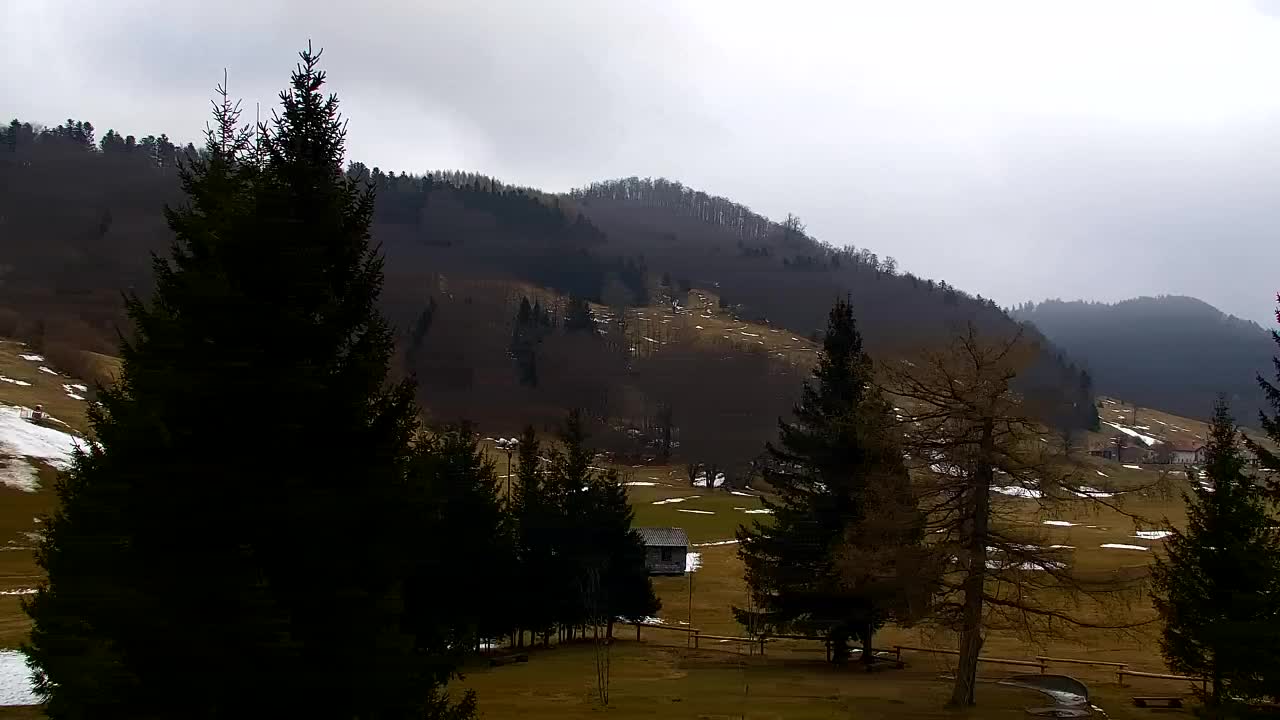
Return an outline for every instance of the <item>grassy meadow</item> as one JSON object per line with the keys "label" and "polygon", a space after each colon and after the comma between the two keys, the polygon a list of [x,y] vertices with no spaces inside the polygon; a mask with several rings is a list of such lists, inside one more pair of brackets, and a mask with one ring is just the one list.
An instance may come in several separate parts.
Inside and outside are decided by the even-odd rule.
{"label": "grassy meadow", "polygon": [[[611,652],[611,715],[618,718],[675,717],[704,718],[825,718],[956,717],[941,708],[947,696],[950,656],[906,652],[907,669],[870,674],[826,666],[819,643],[780,640],[761,658],[738,644],[703,639],[698,650],[689,649],[685,634],[646,627],[638,644],[633,628],[621,628]],[[477,659],[452,686],[477,690],[484,717],[595,717],[601,713],[594,699],[594,651],[588,643],[532,651],[529,663],[492,668]],[[769,515],[746,512],[761,508],[759,498],[716,489],[690,487],[682,466],[618,467],[628,490],[638,526],[682,526],[695,545],[730,540],[739,524],[768,520]],[[1034,501],[1000,496],[1038,542],[1073,546],[1069,557],[1075,567],[1106,573],[1143,574],[1162,541],[1134,537],[1137,529],[1158,529],[1157,522],[1138,524],[1118,512],[1081,500],[1051,517],[1040,513]],[[742,635],[730,609],[746,602],[746,592],[736,544],[693,547],[701,556],[701,568],[689,577],[654,578],[663,606],[659,614],[667,625],[697,627],[707,634]],[[1153,624],[1130,631],[1066,631],[1062,636],[1029,638],[1010,630],[992,631],[984,651],[987,656],[1028,659],[1040,654],[1130,663],[1134,669],[1163,671]],[[36,493],[0,486],[0,593],[33,588],[41,579],[34,562],[31,533],[39,531],[38,516],[53,508],[53,470],[42,464]],[[39,403],[72,428],[85,429],[84,402],[71,399],[61,385],[80,381],[40,371],[41,363],[20,359],[21,345],[0,342],[0,375],[32,384],[0,383],[0,403],[30,406]],[[1132,709],[1129,695],[1181,693],[1186,686],[1163,680],[1132,681],[1134,688],[1118,688],[1113,674],[1087,667],[1065,666],[1057,671],[1086,679],[1095,694],[1094,701],[1112,717],[1138,717],[1150,712]],[[979,689],[979,707],[960,716],[990,718],[1023,716],[1026,708],[1046,705],[1036,694],[985,682]],[[1166,479],[1175,492],[1126,493],[1115,498],[1130,512],[1178,524],[1185,519],[1177,489],[1186,487],[1185,479],[1173,473]],[[17,594],[0,594],[0,649],[17,648],[30,628]],[[1160,475],[1156,469],[1127,469],[1118,464],[1081,457],[1081,473],[1106,473],[1106,484],[1144,488]],[[953,648],[956,640],[938,629],[888,629],[881,634],[879,644]],[[1149,602],[1144,597],[1122,611],[1134,619],[1152,618]],[[0,708],[0,718],[39,718],[37,708]],[[980,674],[990,682],[1017,672],[1000,666],[984,665]],[[500,476],[506,473],[506,455],[488,446]],[[1141,546],[1144,550],[1101,548],[1108,543]],[[1164,420],[1191,429],[1193,421],[1177,418]]]}

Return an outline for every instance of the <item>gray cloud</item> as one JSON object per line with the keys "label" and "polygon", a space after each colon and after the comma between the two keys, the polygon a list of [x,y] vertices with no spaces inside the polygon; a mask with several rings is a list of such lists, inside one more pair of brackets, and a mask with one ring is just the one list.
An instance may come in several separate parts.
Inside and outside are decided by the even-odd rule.
{"label": "gray cloud", "polygon": [[898,258],[903,267],[1009,304],[1047,297],[1117,300],[1139,294],[1192,293],[1234,314],[1268,323],[1280,279],[1269,274],[1280,258],[1280,97],[1273,80],[1280,68],[1280,23],[1275,2],[1078,2],[1053,6],[1005,1],[854,3],[651,2],[364,3],[359,9],[322,2],[127,2],[87,4],[64,0],[0,0],[7,23],[0,30],[0,91],[9,114],[54,123],[69,115],[135,133],[162,132],[194,140],[204,123],[211,88],[228,68],[233,93],[269,109],[307,37],[325,48],[330,80],[350,121],[349,156],[389,169],[464,168],[554,190],[618,175],[664,175],[727,196],[774,216],[796,211],[823,240],[861,245]]}

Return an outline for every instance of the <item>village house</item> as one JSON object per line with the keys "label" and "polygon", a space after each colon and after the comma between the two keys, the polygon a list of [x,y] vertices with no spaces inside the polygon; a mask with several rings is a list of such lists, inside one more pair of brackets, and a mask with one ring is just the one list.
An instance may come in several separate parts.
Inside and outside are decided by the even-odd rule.
{"label": "village house", "polygon": [[646,552],[645,559],[646,567],[650,575],[681,575],[685,573],[689,543],[686,531],[682,528],[666,527],[641,527],[635,529],[645,544]]}
{"label": "village house", "polygon": [[1171,448],[1169,454],[1169,462],[1173,464],[1184,465],[1189,465],[1202,464],[1204,457],[1203,447],[1195,445],[1185,444],[1174,444]]}

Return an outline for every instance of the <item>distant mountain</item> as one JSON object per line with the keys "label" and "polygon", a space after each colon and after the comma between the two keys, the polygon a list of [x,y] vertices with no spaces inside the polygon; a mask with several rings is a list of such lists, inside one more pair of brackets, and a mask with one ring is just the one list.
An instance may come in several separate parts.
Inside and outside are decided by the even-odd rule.
{"label": "distant mountain", "polygon": [[[800,387],[800,371],[766,347],[761,328],[744,324],[767,320],[770,336],[816,338],[836,297],[849,296],[871,353],[884,358],[934,345],[967,322],[975,324],[986,337],[1008,336],[1021,327],[993,302],[940,281],[904,273],[890,256],[818,242],[794,216],[778,223],[731,200],[663,179],[631,178],[605,181],[562,195],[515,187],[483,175],[451,171],[411,176],[351,162],[348,176],[371,183],[376,190],[372,234],[386,258],[382,309],[401,333],[401,369],[417,376],[421,403],[438,420],[472,419],[496,430],[516,432],[525,423],[552,424],[572,405],[600,420],[599,436],[671,420],[704,440],[686,434],[680,450],[721,441],[737,446],[724,456],[751,457],[776,430],[776,418],[786,413]],[[0,237],[13,240],[0,243],[0,334],[22,337],[43,351],[114,353],[122,318],[119,290],[131,287],[145,296],[151,283],[150,251],[164,252],[171,238],[161,211],[164,203],[182,203],[176,165],[200,153],[148,135],[140,141],[110,131],[97,143],[90,123],[71,121],[47,130],[15,121],[0,131]],[[1032,330],[1030,339],[1040,345],[1039,361],[1022,376],[1027,393],[1052,420],[1087,425],[1092,389],[1067,357]],[[709,333],[712,326],[690,316],[695,296],[717,305],[707,311],[725,325],[718,344],[686,342],[674,326],[691,321],[686,333]],[[583,300],[595,303],[596,318],[584,319]],[[651,312],[660,306],[680,316]]]}
{"label": "distant mountain", "polygon": [[1090,371],[1097,391],[1123,400],[1195,418],[1209,417],[1217,393],[1225,393],[1239,422],[1253,424],[1264,401],[1255,379],[1260,372],[1269,377],[1273,370],[1271,359],[1276,349],[1269,332],[1254,322],[1227,315],[1201,300],[1184,296],[1141,297],[1113,304],[1051,300],[1019,307],[1012,313],[1015,318],[1035,324],[1047,337]]}

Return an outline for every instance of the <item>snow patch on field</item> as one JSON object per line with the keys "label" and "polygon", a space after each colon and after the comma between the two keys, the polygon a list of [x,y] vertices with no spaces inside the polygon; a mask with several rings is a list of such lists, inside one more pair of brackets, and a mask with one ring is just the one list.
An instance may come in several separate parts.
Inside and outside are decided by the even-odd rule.
{"label": "snow patch on field", "polygon": [[736,496],[751,497],[759,497],[752,493],[743,492],[741,491],[733,490],[729,493]]}
{"label": "snow patch on field", "polygon": [[726,540],[692,544],[692,547],[708,547],[730,545],[739,543],[739,541],[735,539]]}
{"label": "snow patch on field", "polygon": [[624,484],[630,486],[649,487],[653,487],[659,484],[654,482],[640,481],[631,481]]}
{"label": "snow patch on field", "polygon": [[1100,548],[1145,551],[1150,550],[1147,547],[1128,544],[1112,543],[1107,543],[1099,546]]}
{"label": "snow patch on field", "polygon": [[697,498],[701,496],[695,496],[677,497],[669,498],[652,502],[652,504],[657,505],[669,504],[674,503],[678,503]]}
{"label": "snow patch on field", "polygon": [[1099,498],[1108,498],[1113,497],[1116,493],[1109,492],[1088,486],[1082,486],[1079,491],[1072,490],[1072,493],[1079,497]]}
{"label": "snow patch on field", "polygon": [[37,473],[34,467],[21,458],[0,458],[0,485],[24,492],[36,492],[39,486]]}
{"label": "snow patch on field", "polygon": [[16,385],[21,386],[27,387],[32,386],[30,382],[10,378],[0,375],[0,382],[5,382]]}
{"label": "snow patch on field", "polygon": [[1099,476],[1104,477],[1109,477],[1108,475],[1099,470],[1095,470],[1095,471]]}
{"label": "snow patch on field", "polygon": [[686,553],[686,559],[685,572],[696,572],[701,566],[701,553],[693,552]]}
{"label": "snow patch on field", "polygon": [[765,508],[758,509],[747,509],[743,510],[744,513],[749,514],[773,514],[773,510]]}
{"label": "snow patch on field", "polygon": [[6,590],[0,591],[0,596],[14,596],[33,595],[37,593],[37,589],[33,588],[22,588],[24,589],[10,590]]}
{"label": "snow patch on field", "polygon": [[1072,527],[1078,524],[1073,522],[1068,521],[1058,520],[1046,520],[1041,523],[1045,525],[1068,527]]}
{"label": "snow patch on field", "polygon": [[1043,493],[1036,489],[1027,488],[1019,486],[996,486],[991,488],[993,492],[1009,496],[1033,499],[1043,497]]}
{"label": "snow patch on field", "polygon": [[7,406],[0,406],[0,454],[11,456],[34,458],[46,461],[57,469],[66,471],[70,466],[73,452],[80,442],[71,434],[38,425],[22,417],[22,408]]}
{"label": "snow patch on field", "polygon": [[45,358],[38,354],[20,354],[19,357],[24,360],[32,362],[44,362]]}
{"label": "snow patch on field", "polygon": [[45,366],[41,366],[37,369],[41,372],[57,376],[59,373]]}
{"label": "snow patch on field", "polygon": [[1156,540],[1160,540],[1172,535],[1172,531],[1162,530],[1154,530],[1148,531],[1138,530],[1133,537],[1141,539]]}
{"label": "snow patch on field", "polygon": [[714,511],[701,510],[693,509],[677,509],[678,512],[696,514],[715,514]]}
{"label": "snow patch on field", "polygon": [[1104,424],[1111,426],[1125,434],[1135,438],[1150,446],[1154,445],[1157,441],[1155,438],[1145,435],[1134,430],[1119,424],[1111,422],[1105,422]]}
{"label": "snow patch on field", "polygon": [[1142,468],[1138,465],[1126,464],[1122,466],[1125,468],[1136,470],[1142,470]]}
{"label": "snow patch on field", "polygon": [[31,681],[31,672],[26,663],[25,655],[17,651],[0,651],[0,706],[9,706],[32,705],[38,704],[40,700],[35,694],[33,685]]}

